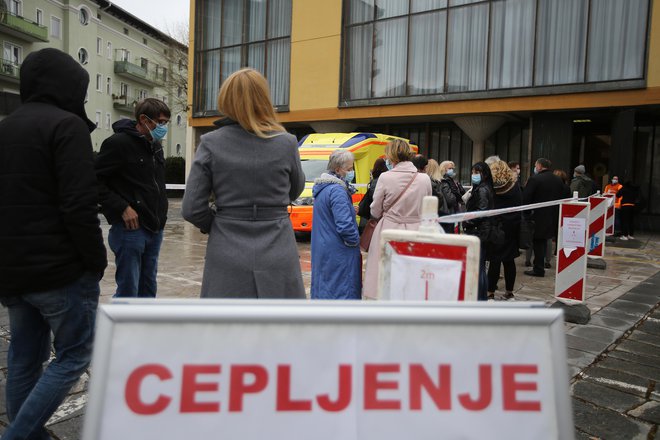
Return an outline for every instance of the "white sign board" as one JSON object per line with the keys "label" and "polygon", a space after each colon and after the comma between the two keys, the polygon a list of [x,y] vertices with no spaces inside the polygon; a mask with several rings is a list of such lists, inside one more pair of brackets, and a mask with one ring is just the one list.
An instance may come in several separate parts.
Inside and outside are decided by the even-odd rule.
{"label": "white sign board", "polygon": [[416,231],[386,230],[381,234],[381,258],[379,272],[379,299],[398,300],[432,301],[436,300],[447,301],[455,301],[476,300],[477,296],[479,254],[480,250],[479,240],[475,237],[463,235],[420,233]]}
{"label": "white sign board", "polygon": [[567,248],[572,248],[585,247],[586,221],[584,218],[565,218],[562,227],[562,247]]}
{"label": "white sign board", "polygon": [[376,304],[357,303],[351,306],[291,301],[278,306],[247,303],[217,305],[193,300],[190,304],[104,305],[98,311],[98,329],[84,439],[180,439],[184,438],[273,439],[309,438],[317,439],[572,438],[574,431],[569,397],[562,314],[560,310],[540,309],[464,307],[383,307]]}

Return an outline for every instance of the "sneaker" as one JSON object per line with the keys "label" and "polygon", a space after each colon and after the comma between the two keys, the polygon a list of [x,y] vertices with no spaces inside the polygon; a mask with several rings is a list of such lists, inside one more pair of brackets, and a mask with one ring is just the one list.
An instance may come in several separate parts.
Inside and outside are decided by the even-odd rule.
{"label": "sneaker", "polygon": [[506,300],[514,299],[515,298],[513,293],[509,291],[508,291],[503,295],[503,299]]}
{"label": "sneaker", "polygon": [[630,235],[628,235],[627,239],[630,240],[634,240],[634,237]]}
{"label": "sneaker", "polygon": [[629,240],[628,239],[628,237],[626,236],[622,236],[621,235],[620,240],[625,241]]}
{"label": "sneaker", "polygon": [[544,264],[545,269],[550,269],[552,267],[551,264],[552,263],[546,262]]}

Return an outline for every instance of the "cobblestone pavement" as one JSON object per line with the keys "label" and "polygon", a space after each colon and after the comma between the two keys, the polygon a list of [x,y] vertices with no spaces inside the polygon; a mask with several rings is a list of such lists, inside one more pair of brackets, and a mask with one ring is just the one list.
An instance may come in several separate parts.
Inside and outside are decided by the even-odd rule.
{"label": "cobblestone pavement", "polygon": [[[587,269],[587,304],[593,315],[588,325],[565,324],[568,362],[577,438],[652,439],[656,437],[660,415],[660,389],[656,385],[660,380],[660,242],[657,236],[640,235],[633,241],[606,244],[606,270]],[[180,217],[180,200],[171,200],[170,214],[159,261],[158,292],[159,298],[197,298],[200,290],[207,238]],[[86,390],[88,377],[86,374],[47,425],[55,440],[79,439],[87,397]],[[542,301],[548,305],[554,302],[554,260],[544,279],[524,275],[524,256],[517,259],[518,274],[514,292],[516,301]],[[0,373],[0,433],[7,423],[4,401],[4,375],[6,371],[6,353],[9,339],[8,318],[5,310],[0,308]],[[305,286],[309,289],[311,264],[309,238],[300,237],[298,245]],[[102,302],[110,302],[115,287],[113,256],[109,251],[110,262],[101,285]],[[104,233],[107,239],[108,224],[103,224]],[[505,292],[497,291],[497,299]]]}

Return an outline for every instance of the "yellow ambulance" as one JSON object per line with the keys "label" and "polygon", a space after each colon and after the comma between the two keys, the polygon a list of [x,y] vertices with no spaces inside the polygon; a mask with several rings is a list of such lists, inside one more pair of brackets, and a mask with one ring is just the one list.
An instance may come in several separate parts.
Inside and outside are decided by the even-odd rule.
{"label": "yellow ambulance", "polygon": [[[302,138],[299,142],[299,151],[303,170],[306,177],[306,184],[303,192],[290,209],[290,217],[294,230],[298,232],[310,232],[312,228],[313,201],[312,192],[313,182],[326,170],[330,154],[337,149],[346,149],[352,152],[355,158],[354,166],[355,170],[355,178],[354,185],[358,191],[353,196],[353,203],[357,205],[366,192],[370,177],[370,171],[376,159],[384,156],[384,149],[388,142],[394,139],[408,140],[394,136],[372,133],[355,133],[320,133],[310,134]],[[417,146],[411,145],[414,152],[419,151]]]}

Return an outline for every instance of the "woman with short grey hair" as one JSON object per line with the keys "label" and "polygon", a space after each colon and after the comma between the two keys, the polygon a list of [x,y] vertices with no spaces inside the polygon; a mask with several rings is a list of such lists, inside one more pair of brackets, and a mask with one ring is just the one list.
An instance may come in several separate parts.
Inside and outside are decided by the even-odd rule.
{"label": "woman with short grey hair", "polygon": [[311,244],[311,264],[312,268],[311,285],[311,299],[361,299],[361,255],[359,247],[360,241],[355,209],[351,197],[355,190],[350,184],[354,178],[354,157],[351,151],[343,149],[333,151],[328,162],[327,171],[315,180],[313,190],[314,201]]}

